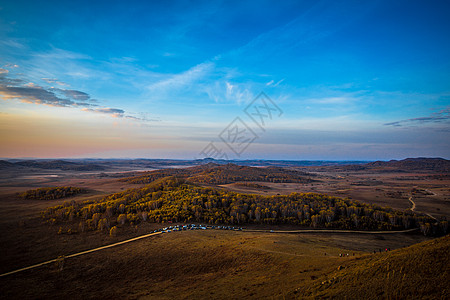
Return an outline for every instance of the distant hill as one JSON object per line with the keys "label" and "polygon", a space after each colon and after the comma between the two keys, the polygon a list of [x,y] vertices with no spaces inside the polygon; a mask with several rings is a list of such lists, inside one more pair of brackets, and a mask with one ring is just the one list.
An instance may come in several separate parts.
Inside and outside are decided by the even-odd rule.
{"label": "distant hill", "polygon": [[14,164],[4,160],[0,160],[0,169],[4,169],[13,167],[15,166]]}
{"label": "distant hill", "polygon": [[450,235],[390,252],[380,253],[364,256],[360,260],[344,263],[339,270],[327,275],[327,278],[319,278],[315,284],[302,287],[292,292],[288,298],[341,299],[450,299],[449,281],[450,275]]}
{"label": "distant hill", "polygon": [[211,158],[205,158],[203,159],[198,159],[190,162],[191,164],[198,165],[210,163],[220,164],[222,165],[231,163],[242,166],[266,166],[289,167],[295,167],[318,166],[331,166],[354,165],[361,165],[366,163],[370,161],[340,161],[318,160],[218,160]]}
{"label": "distant hill", "polygon": [[82,163],[78,163],[62,160],[24,160],[26,161],[21,161],[11,164],[13,165],[32,168],[47,169],[56,169],[70,171],[100,171],[104,170],[104,167],[96,164]]}
{"label": "distant hill", "polygon": [[139,176],[122,179],[122,181],[141,184],[153,182],[155,180],[169,176],[175,176],[180,178],[184,178],[192,182],[210,184],[224,184],[242,181],[285,182],[297,182],[302,183],[311,182],[310,174],[298,171],[276,167],[271,167],[263,168],[243,166],[232,164],[220,165],[213,163],[206,164],[182,169],[167,169],[151,171]]}
{"label": "distant hill", "polygon": [[[185,168],[190,167],[188,172],[189,174],[197,170],[204,171],[204,167],[208,168],[212,166],[225,166],[229,165],[245,167],[265,167],[272,172],[278,172],[282,168],[297,167],[301,167],[305,170],[316,167],[322,170],[325,168],[330,170],[343,171],[356,171],[368,169],[375,169],[388,171],[430,171],[444,173],[450,172],[450,161],[442,158],[409,158],[402,160],[380,161],[371,162],[367,161],[300,161],[278,160],[217,160],[210,158],[206,159],[190,160],[150,159],[72,159],[58,160],[44,159],[22,160],[0,160],[0,169],[8,169],[16,167],[40,169],[74,171],[101,171],[124,168],[135,169],[164,169],[172,167],[177,168],[181,167]],[[167,172],[165,176],[176,176],[187,172],[171,170]],[[228,167],[229,171],[223,171],[227,173],[231,171],[247,172],[244,168],[238,170]],[[298,182],[296,181],[282,181],[285,182]]]}
{"label": "distant hill", "polygon": [[381,161],[377,161],[365,164],[366,167],[373,168],[386,168],[399,170],[412,171],[423,171],[446,172],[450,172],[450,161],[442,158],[424,158],[420,157],[418,158],[409,158],[402,160]]}

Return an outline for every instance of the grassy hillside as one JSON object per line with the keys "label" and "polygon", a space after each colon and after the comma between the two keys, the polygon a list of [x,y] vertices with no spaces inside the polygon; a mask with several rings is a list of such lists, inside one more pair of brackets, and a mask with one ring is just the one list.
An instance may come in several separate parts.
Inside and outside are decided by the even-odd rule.
{"label": "grassy hillside", "polygon": [[359,299],[450,299],[450,236],[447,236],[408,247],[385,253],[364,256],[359,259],[347,262],[331,273],[318,279],[313,285],[300,287],[290,293],[290,298],[304,299],[305,297],[316,298]]}
{"label": "grassy hillside", "polygon": [[[423,298],[448,299],[448,240],[436,240],[416,246],[379,254],[364,254],[371,249],[385,244],[393,248],[394,239],[408,239],[402,235],[379,240],[371,236],[340,235],[334,237],[323,235],[296,235],[222,231],[189,231],[165,234],[133,243],[66,260],[62,268],[56,264],[2,278],[0,282],[0,292],[5,298],[26,299],[32,298],[47,299],[118,299],[292,299],[317,298],[378,299],[391,298],[414,299]],[[386,267],[388,263],[393,284],[388,284]],[[334,277],[342,281],[331,284],[321,283]],[[350,257],[339,257],[339,253],[350,253]],[[400,272],[406,279],[396,278]],[[362,246],[366,250],[360,251],[354,249]]]}

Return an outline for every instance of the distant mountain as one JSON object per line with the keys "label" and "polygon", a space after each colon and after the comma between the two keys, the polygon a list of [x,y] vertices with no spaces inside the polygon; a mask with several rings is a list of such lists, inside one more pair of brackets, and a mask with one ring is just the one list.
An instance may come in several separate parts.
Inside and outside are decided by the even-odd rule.
{"label": "distant mountain", "polygon": [[56,169],[70,171],[99,171],[104,170],[104,167],[96,164],[76,163],[63,160],[28,160],[24,161],[20,161],[13,164],[13,165],[32,168],[47,169]]}
{"label": "distant mountain", "polygon": [[26,167],[36,168],[49,169],[62,169],[60,168],[76,165],[75,163],[65,161],[61,160],[54,160],[50,161],[44,160],[27,160],[23,161],[17,162],[14,164]]}
{"label": "distant mountain", "polygon": [[14,164],[7,161],[1,160],[0,161],[0,169],[4,169],[13,167],[15,166]]}
{"label": "distant mountain", "polygon": [[[371,162],[367,161],[310,161],[304,160],[300,161],[282,160],[218,160],[211,158],[191,160],[155,159],[70,159],[58,160],[44,159],[22,160],[0,160],[0,169],[7,169],[16,167],[40,169],[72,171],[101,171],[120,168],[141,169],[159,169],[187,167],[222,166],[230,165],[245,167],[271,167],[278,168],[301,167],[310,168],[314,167],[321,168],[329,168],[339,171],[345,170],[350,171],[355,171],[367,169],[383,169],[386,171],[429,171],[444,173],[450,172],[450,161],[442,158],[409,158],[402,160],[380,161]],[[183,173],[185,171],[167,171],[172,176],[179,172]],[[191,169],[191,171],[201,169]],[[240,169],[240,171],[245,171],[245,169]]]}
{"label": "distant mountain", "polygon": [[381,161],[377,161],[365,164],[366,167],[373,168],[386,168],[399,170],[412,171],[423,171],[446,172],[450,172],[450,161],[442,158],[426,158],[420,157],[418,158],[409,158],[402,160]]}
{"label": "distant mountain", "polygon": [[339,161],[317,160],[218,160],[211,158],[206,158],[202,159],[198,159],[191,162],[197,165],[211,163],[220,164],[222,165],[231,163],[236,165],[245,166],[266,166],[289,167],[293,167],[316,166],[330,166],[353,165],[360,165],[370,162],[368,161]]}

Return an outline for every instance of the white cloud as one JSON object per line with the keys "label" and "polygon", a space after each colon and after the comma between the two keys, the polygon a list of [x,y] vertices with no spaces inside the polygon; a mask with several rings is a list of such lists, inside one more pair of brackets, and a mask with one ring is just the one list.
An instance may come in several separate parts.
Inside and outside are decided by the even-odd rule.
{"label": "white cloud", "polygon": [[208,94],[209,98],[214,100],[216,103],[225,102],[233,102],[238,104],[245,103],[249,102],[255,98],[254,94],[252,93],[248,84],[243,84],[233,83],[220,79],[211,84],[204,85],[204,91]]}
{"label": "white cloud", "polygon": [[121,109],[111,108],[83,108],[82,111],[99,113],[106,114],[116,118],[120,118],[124,117],[125,111]]}
{"label": "white cloud", "polygon": [[176,74],[170,75],[165,79],[150,85],[148,88],[151,91],[168,91],[185,87],[192,85],[203,79],[214,71],[215,64],[211,62],[204,62],[193,67],[186,71]]}
{"label": "white cloud", "polygon": [[357,98],[344,96],[339,96],[337,97],[331,97],[317,98],[309,99],[309,102],[321,104],[345,104],[353,102],[358,100]]}
{"label": "white cloud", "polygon": [[273,85],[275,87],[282,83],[285,79],[284,78],[278,81],[278,82]]}

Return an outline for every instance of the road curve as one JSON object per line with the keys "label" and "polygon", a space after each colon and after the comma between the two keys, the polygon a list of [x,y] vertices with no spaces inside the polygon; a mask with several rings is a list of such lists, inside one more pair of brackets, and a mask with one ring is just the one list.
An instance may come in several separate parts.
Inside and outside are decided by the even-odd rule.
{"label": "road curve", "polygon": [[[145,235],[126,240],[112,244],[92,249],[73,254],[66,256],[63,257],[64,259],[69,258],[71,258],[98,251],[110,248],[142,239],[152,236],[156,235],[161,234],[161,232],[157,232],[155,233],[147,234]],[[17,273],[23,271],[36,268],[42,266],[52,263],[56,262],[61,258],[58,258],[54,259],[37,264],[23,268],[12,271],[6,273],[0,274],[0,278],[1,277]]]}
{"label": "road curve", "polygon": [[[412,196],[407,199],[411,202],[412,206],[410,209],[410,210],[414,212],[416,207],[416,203],[413,200],[413,196]],[[435,225],[436,224],[438,223],[438,219],[434,217],[430,214],[425,212],[422,212],[426,215],[431,218],[435,220],[436,221]],[[435,196],[436,194],[433,193]],[[433,192],[429,192],[431,193]]]}
{"label": "road curve", "polygon": [[411,196],[407,199],[411,202],[412,206],[410,209],[412,211],[414,211],[416,207],[416,205],[414,201],[413,202],[413,197]]}

